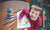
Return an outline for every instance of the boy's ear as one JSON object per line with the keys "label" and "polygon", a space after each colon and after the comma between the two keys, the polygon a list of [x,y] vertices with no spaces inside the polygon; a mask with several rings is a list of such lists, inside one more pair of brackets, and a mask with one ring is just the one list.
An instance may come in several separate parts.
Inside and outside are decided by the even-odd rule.
{"label": "boy's ear", "polygon": [[40,16],[42,16],[42,12],[44,11],[41,11],[40,14]]}
{"label": "boy's ear", "polygon": [[31,7],[30,6],[29,13],[31,11]]}

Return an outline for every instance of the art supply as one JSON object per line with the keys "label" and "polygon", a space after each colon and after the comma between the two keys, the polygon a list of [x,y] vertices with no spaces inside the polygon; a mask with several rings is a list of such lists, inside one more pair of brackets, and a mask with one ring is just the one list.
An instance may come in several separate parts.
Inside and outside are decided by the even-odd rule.
{"label": "art supply", "polygon": [[17,20],[14,21],[7,26],[9,27],[15,23],[16,21]]}
{"label": "art supply", "polygon": [[18,13],[13,13],[15,14],[10,14],[12,15],[16,15]]}
{"label": "art supply", "polygon": [[9,23],[11,21],[9,21],[4,24],[2,25],[5,25]]}
{"label": "art supply", "polygon": [[12,11],[10,8],[9,9],[8,7],[7,11],[10,15]]}
{"label": "art supply", "polygon": [[8,30],[12,29],[12,28],[16,26],[14,24],[13,26],[8,28]]}
{"label": "art supply", "polygon": [[13,19],[11,18],[7,18],[3,21],[7,21]]}
{"label": "art supply", "polygon": [[9,15],[8,16],[8,17],[16,15],[17,14],[11,14]]}
{"label": "art supply", "polygon": [[17,17],[17,15],[12,15],[14,16],[10,16],[9,18]]}
{"label": "art supply", "polygon": [[[5,25],[11,22],[12,21],[9,21],[4,24],[2,25]],[[13,21],[16,20],[15,18]]]}
{"label": "art supply", "polygon": [[13,19],[8,20],[6,21],[11,21],[16,20],[15,16]]}

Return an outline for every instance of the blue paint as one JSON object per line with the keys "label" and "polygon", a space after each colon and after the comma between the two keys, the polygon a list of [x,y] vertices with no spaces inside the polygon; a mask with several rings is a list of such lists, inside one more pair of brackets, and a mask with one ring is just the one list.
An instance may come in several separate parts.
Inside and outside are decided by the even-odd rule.
{"label": "blue paint", "polygon": [[12,19],[14,18],[7,18],[3,21],[7,21]]}
{"label": "blue paint", "polygon": [[8,19],[13,19],[11,18],[5,18]]}
{"label": "blue paint", "polygon": [[8,7],[7,12],[11,14],[12,10],[9,8]]}
{"label": "blue paint", "polygon": [[9,23],[11,21],[9,21],[4,24],[2,25],[5,25]]}
{"label": "blue paint", "polygon": [[7,21],[10,20],[8,21],[13,20],[11,19],[5,20],[3,21]]}

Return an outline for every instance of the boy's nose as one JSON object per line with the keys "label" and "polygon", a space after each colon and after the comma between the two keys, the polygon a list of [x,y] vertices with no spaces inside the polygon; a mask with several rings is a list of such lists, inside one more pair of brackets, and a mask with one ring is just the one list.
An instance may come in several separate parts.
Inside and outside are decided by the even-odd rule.
{"label": "boy's nose", "polygon": [[36,16],[34,13],[33,16]]}
{"label": "boy's nose", "polygon": [[37,15],[33,14],[34,17],[37,17],[35,16]]}

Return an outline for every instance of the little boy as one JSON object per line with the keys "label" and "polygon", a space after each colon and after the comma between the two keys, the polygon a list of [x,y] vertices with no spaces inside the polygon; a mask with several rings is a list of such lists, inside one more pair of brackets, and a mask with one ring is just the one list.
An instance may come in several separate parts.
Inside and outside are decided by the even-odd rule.
{"label": "little boy", "polygon": [[39,16],[41,11],[42,11],[42,8],[37,4],[35,4],[31,6],[30,10],[25,9],[21,11],[23,12],[21,12],[19,18],[20,20],[18,21],[21,21],[22,18],[25,14],[29,20],[29,21],[31,25],[32,26],[26,29],[29,30],[37,30],[42,22],[41,21],[41,17]]}

